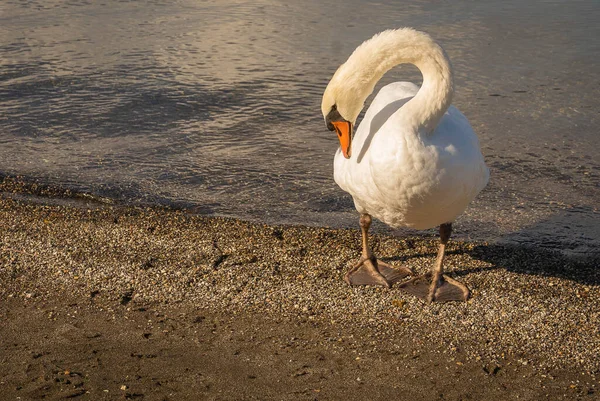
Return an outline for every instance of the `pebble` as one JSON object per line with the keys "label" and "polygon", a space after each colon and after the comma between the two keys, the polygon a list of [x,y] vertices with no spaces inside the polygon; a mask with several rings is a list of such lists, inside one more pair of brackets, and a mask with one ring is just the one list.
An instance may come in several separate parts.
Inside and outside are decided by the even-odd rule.
{"label": "pebble", "polygon": [[[372,338],[386,338],[389,349],[407,341],[436,345],[442,350],[458,345],[465,358],[490,366],[509,356],[539,369],[574,368],[590,374],[600,373],[600,346],[600,278],[599,261],[573,259],[552,251],[486,243],[453,241],[448,245],[447,274],[469,285],[473,295],[469,302],[427,305],[394,287],[390,290],[362,287],[351,288],[342,280],[345,269],[360,256],[360,231],[354,230],[291,226],[270,226],[217,217],[211,218],[163,208],[122,207],[114,204],[94,204],[83,209],[54,202],[50,205],[16,200],[0,195],[0,280],[0,298],[16,295],[24,298],[49,299],[61,293],[78,295],[101,308],[136,308],[151,303],[175,304],[186,303],[208,310],[265,314],[275,318],[310,319],[312,324],[325,323],[339,331],[335,341],[327,342],[329,347],[351,349],[353,342],[347,335],[357,329],[370,331]],[[413,236],[406,238],[374,233],[371,237],[378,243],[377,256],[393,265],[403,263],[419,273],[427,272],[435,260],[437,238]],[[219,249],[221,261],[214,269],[215,249]]]}

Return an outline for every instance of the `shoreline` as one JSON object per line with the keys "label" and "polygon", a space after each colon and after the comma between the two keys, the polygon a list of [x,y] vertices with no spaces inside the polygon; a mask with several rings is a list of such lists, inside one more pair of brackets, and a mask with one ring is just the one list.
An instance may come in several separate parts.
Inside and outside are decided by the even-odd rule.
{"label": "shoreline", "polygon": [[[596,246],[593,234],[586,227],[582,227],[581,208],[571,206],[569,218],[559,214],[553,218],[540,221],[535,224],[538,228],[527,227],[514,231],[507,231],[503,227],[496,235],[490,235],[488,228],[481,228],[490,222],[483,215],[476,215],[475,210],[469,209],[471,221],[467,224],[460,220],[464,216],[459,216],[451,241],[483,243],[513,248],[539,250],[559,253],[567,259],[586,263],[600,261],[600,252]],[[172,203],[162,200],[155,203],[148,201],[129,201],[113,197],[116,194],[103,195],[80,191],[75,188],[65,187],[55,184],[51,184],[40,178],[10,174],[0,172],[0,196],[33,203],[69,206],[79,208],[98,208],[110,206],[124,208],[151,208],[169,211],[181,211],[190,215],[238,220],[256,224],[265,224],[270,226],[291,227],[328,228],[335,230],[358,229],[358,217],[347,224],[337,225],[329,225],[322,222],[309,222],[305,224],[294,222],[264,222],[256,218],[245,218],[216,214],[203,206],[184,202]],[[370,233],[402,237],[416,237],[425,239],[438,239],[437,229],[421,230],[406,228],[393,229],[374,218]],[[552,233],[552,227],[565,226],[578,233],[569,237],[562,234],[557,236]],[[480,239],[476,239],[481,232],[485,235]],[[532,241],[535,232],[539,238]],[[497,216],[501,220],[507,218],[505,216]]]}
{"label": "shoreline", "polygon": [[[189,314],[198,309],[226,322],[235,331],[256,331],[255,320],[265,329],[284,331],[291,338],[298,327],[312,340],[293,348],[298,356],[306,351],[373,359],[392,359],[398,364],[419,366],[428,375],[444,375],[451,366],[465,383],[469,374],[507,382],[523,376],[533,377],[547,388],[560,388],[572,397],[597,394],[600,357],[593,352],[600,347],[600,275],[596,260],[576,260],[548,250],[477,242],[451,241],[448,248],[448,275],[465,282],[473,292],[469,302],[427,305],[393,287],[390,291],[377,288],[349,288],[342,279],[348,264],[360,255],[359,230],[293,226],[273,226],[227,218],[201,216],[170,208],[123,206],[81,197],[82,205],[54,204],[50,196],[60,195],[61,188],[34,190],[35,202],[28,198],[28,184],[5,180],[0,187],[0,220],[5,228],[0,232],[0,301],[11,306],[1,312],[6,318],[12,308],[68,308],[67,298],[76,304],[80,318],[96,314],[131,319],[141,308]],[[385,234],[372,235],[373,249],[382,259],[396,265],[403,263],[420,273],[427,271],[435,257],[437,238],[425,237],[399,238]],[[522,384],[511,387],[512,394],[531,394]],[[383,383],[387,364],[374,368]],[[429,379],[415,378],[413,385],[428,386]],[[465,394],[485,394],[471,385]],[[11,316],[15,325],[27,317]],[[13,355],[14,350],[6,346],[3,353]],[[390,395],[402,390],[389,387]],[[260,329],[257,338],[267,341]],[[193,331],[180,330],[193,338]],[[413,352],[426,357],[413,359]]]}

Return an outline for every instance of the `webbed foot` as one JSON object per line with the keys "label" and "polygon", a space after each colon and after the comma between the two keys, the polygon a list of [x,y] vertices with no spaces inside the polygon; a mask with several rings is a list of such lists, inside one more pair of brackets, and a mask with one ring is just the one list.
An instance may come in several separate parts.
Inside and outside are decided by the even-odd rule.
{"label": "webbed foot", "polygon": [[468,288],[463,284],[445,275],[440,276],[440,278],[435,284],[431,283],[431,274],[427,274],[416,277],[400,285],[400,289],[413,295],[423,300],[428,303],[435,302],[464,301],[468,300],[470,292]]}
{"label": "webbed foot", "polygon": [[368,258],[363,257],[345,274],[345,281],[352,286],[365,285],[377,285],[389,288],[395,283],[408,276],[414,274],[412,270],[404,266],[394,267],[388,264],[378,260],[374,257]]}

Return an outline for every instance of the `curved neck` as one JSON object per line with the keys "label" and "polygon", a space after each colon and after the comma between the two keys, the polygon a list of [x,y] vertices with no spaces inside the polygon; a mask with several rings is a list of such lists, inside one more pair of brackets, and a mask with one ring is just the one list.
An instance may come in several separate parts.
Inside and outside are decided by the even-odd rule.
{"label": "curved neck", "polygon": [[408,28],[385,31],[375,36],[358,47],[339,71],[340,79],[345,80],[360,101],[361,108],[366,99],[372,92],[376,84],[387,71],[400,64],[410,63],[415,65],[421,72],[423,76],[423,83],[416,96],[403,106],[403,116],[418,129],[422,127],[428,132],[433,131],[451,103],[453,94],[453,78],[449,60],[442,48],[427,34]]}

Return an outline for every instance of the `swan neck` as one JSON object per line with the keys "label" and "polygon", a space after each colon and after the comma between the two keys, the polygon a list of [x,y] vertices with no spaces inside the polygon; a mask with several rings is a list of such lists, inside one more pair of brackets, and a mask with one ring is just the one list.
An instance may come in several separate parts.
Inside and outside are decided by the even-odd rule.
{"label": "swan neck", "polygon": [[364,87],[354,93],[362,93],[361,106],[372,92],[376,84],[387,71],[400,64],[413,64],[421,71],[423,78],[423,83],[416,96],[403,106],[403,116],[419,130],[423,128],[428,132],[432,132],[435,128],[451,103],[453,94],[453,78],[449,59],[441,47],[429,36],[430,35],[407,28],[396,30],[386,31],[374,37],[356,49],[347,62],[359,66],[358,83],[362,83]]}
{"label": "swan neck", "polygon": [[420,70],[423,76],[423,84],[415,97],[405,105],[407,114],[413,116],[415,124],[424,128],[429,133],[434,131],[444,114],[450,106],[453,98],[453,80],[452,73],[449,61],[442,49],[438,47],[441,52],[432,54],[431,57],[421,59],[415,64]]}

